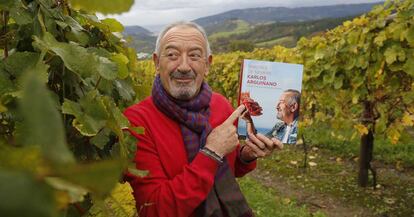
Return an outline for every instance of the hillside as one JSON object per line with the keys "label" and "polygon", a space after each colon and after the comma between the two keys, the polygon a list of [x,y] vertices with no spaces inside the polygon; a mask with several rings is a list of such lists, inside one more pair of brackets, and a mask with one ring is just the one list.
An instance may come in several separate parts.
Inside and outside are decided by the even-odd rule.
{"label": "hillside", "polygon": [[[344,21],[371,10],[373,6],[381,3],[368,3],[366,4],[338,5],[310,7],[289,8],[279,7],[255,8],[235,10],[193,20],[205,28],[210,41],[213,52],[217,53],[238,50],[243,50],[248,51],[258,47],[270,47],[278,44],[293,48],[300,37],[312,35],[335,27],[339,25]],[[149,30],[139,26],[126,26],[124,33],[130,46],[134,47],[139,53],[152,53],[155,47],[156,36]]]}
{"label": "hillside", "polygon": [[316,20],[326,18],[335,18],[358,15],[371,10],[374,5],[383,4],[382,3],[372,3],[341,5],[306,7],[291,8],[281,7],[272,7],[254,8],[233,10],[215,15],[204,17],[193,21],[205,27],[216,25],[231,19],[240,19],[252,24],[272,22],[290,22],[301,21]]}
{"label": "hillside", "polygon": [[[261,24],[252,26],[247,31],[239,32],[241,31],[225,32],[227,34],[215,33],[209,37],[210,41],[212,45],[212,49],[215,53],[226,52],[234,50],[247,50],[242,47],[234,47],[230,46],[235,43],[240,43],[244,41],[244,47],[251,43],[251,47],[271,47],[275,45],[282,45],[286,47],[294,47],[299,38],[317,34],[333,28],[343,23],[344,21],[352,19],[354,17],[345,17],[341,18],[329,18],[304,22],[291,22],[285,23],[281,22],[266,24]],[[239,21],[233,23],[243,23]],[[235,29],[240,29],[240,27],[235,27]]]}
{"label": "hillside", "polygon": [[155,47],[156,40],[156,36],[154,36],[152,32],[140,26],[126,26],[124,31],[123,34],[125,37],[128,43],[128,45],[136,49],[137,53],[151,53],[154,51]]}

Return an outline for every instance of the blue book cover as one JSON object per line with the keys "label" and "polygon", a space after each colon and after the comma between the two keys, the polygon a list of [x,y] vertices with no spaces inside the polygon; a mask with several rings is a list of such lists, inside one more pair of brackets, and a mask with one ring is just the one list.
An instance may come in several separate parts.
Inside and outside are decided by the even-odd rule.
{"label": "blue book cover", "polygon": [[251,60],[245,59],[242,64],[240,76],[239,105],[244,104],[249,111],[247,118],[240,118],[238,121],[238,134],[243,139],[247,137],[247,124],[254,123],[248,127],[253,126],[254,132],[263,134],[270,138],[276,138],[287,144],[296,144],[298,132],[297,127],[299,117],[301,88],[302,90],[303,65],[277,62]]}

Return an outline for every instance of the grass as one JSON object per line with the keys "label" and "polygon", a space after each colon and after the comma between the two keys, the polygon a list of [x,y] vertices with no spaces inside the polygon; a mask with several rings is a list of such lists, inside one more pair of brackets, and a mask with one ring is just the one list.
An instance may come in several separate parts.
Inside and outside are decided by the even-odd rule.
{"label": "grass", "polygon": [[411,203],[414,201],[414,177],[402,179],[396,174],[385,171],[378,172],[378,189],[374,190],[371,188],[360,188],[357,184],[357,175],[356,162],[344,160],[339,156],[332,152],[315,148],[310,151],[308,160],[314,164],[306,169],[301,168],[304,161],[303,151],[299,148],[294,146],[288,146],[282,151],[260,162],[263,170],[268,171],[275,176],[283,179],[288,183],[297,187],[298,191],[308,192],[312,192],[323,195],[328,195],[335,198],[343,203],[355,206],[363,206],[376,216],[414,216],[414,204]]}
{"label": "grass", "polygon": [[267,188],[257,181],[249,177],[245,177],[238,180],[242,191],[246,198],[250,206],[254,212],[257,217],[288,217],[325,216],[321,213],[317,213],[313,214],[307,210],[306,206],[298,206],[294,200],[290,198],[285,198],[278,195],[274,189]]}
{"label": "grass", "polygon": [[237,26],[235,30],[229,31],[217,32],[209,36],[209,39],[212,40],[219,38],[225,38],[230,36],[231,35],[236,34],[240,34],[246,32],[250,30],[250,27],[248,23],[244,21],[240,20],[236,20]]}
{"label": "grass", "polygon": [[[345,158],[351,158],[359,155],[360,140],[359,135],[353,135],[354,131],[350,130],[344,130],[338,133],[332,133],[332,127],[324,123],[320,123],[304,130],[305,140],[312,144],[322,148],[330,150],[332,152]],[[414,137],[406,131],[402,135],[399,142],[396,144],[392,144],[388,139],[383,136],[377,135],[374,136],[374,160],[379,160],[388,164],[400,164],[406,167],[414,167]],[[339,133],[345,139],[337,139]]]}

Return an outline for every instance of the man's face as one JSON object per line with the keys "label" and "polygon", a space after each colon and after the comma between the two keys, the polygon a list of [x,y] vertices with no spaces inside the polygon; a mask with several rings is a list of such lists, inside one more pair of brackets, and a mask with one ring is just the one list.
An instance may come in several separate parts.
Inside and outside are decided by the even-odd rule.
{"label": "man's face", "polygon": [[206,42],[202,34],[196,29],[184,26],[178,26],[170,29],[160,41],[160,55],[153,54],[153,59],[155,63],[157,71],[160,74],[161,82],[165,90],[173,97],[180,100],[189,100],[198,94],[204,78],[208,73],[209,66],[212,60],[212,56],[206,57]]}
{"label": "man's face", "polygon": [[295,110],[291,111],[292,109],[288,104],[288,92],[287,94],[286,92],[282,94],[278,102],[276,107],[277,113],[277,118],[285,122],[286,123],[288,117],[292,116],[294,111]]}

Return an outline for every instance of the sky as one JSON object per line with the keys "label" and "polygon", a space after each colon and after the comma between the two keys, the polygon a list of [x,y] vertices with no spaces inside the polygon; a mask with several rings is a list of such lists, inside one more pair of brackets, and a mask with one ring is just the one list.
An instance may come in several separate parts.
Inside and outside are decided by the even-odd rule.
{"label": "sky", "polygon": [[[323,5],[348,4],[367,3],[378,2],[382,0],[282,0],[205,0],[201,1],[189,0],[136,0],[130,11],[119,15],[109,15],[106,17],[112,17],[118,19],[124,26],[133,25],[137,25],[149,28],[156,26],[159,27],[180,20],[193,20],[202,17],[216,14],[235,9],[273,6],[290,7],[290,8]],[[102,18],[104,16],[98,16]]]}

